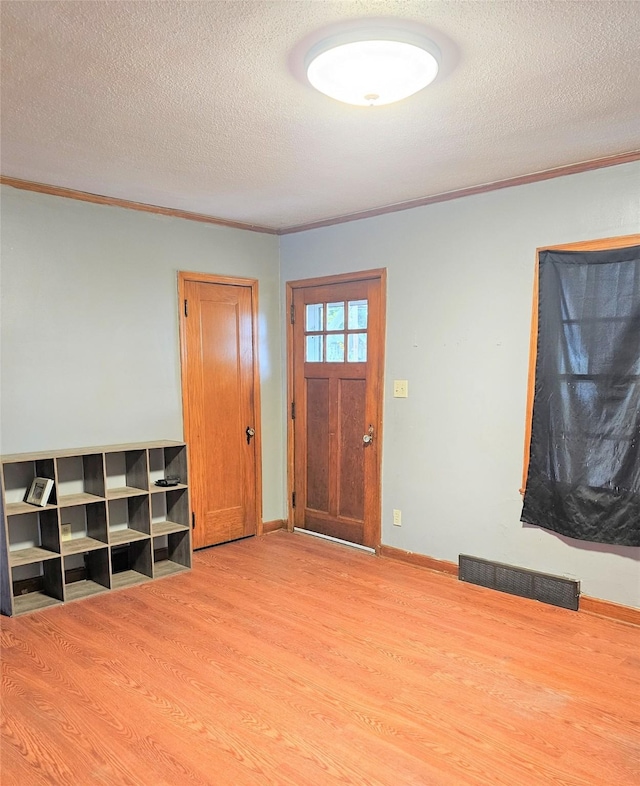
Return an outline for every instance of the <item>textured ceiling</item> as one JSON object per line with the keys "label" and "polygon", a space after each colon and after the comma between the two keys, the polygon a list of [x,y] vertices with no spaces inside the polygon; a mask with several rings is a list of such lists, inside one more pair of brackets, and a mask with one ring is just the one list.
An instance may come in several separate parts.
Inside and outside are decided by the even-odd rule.
{"label": "textured ceiling", "polygon": [[[2,25],[2,175],[280,229],[385,206],[431,195],[640,149],[640,2],[465,1],[331,2],[326,1],[114,2],[6,2],[0,4]],[[441,73],[432,86],[399,104],[376,108],[348,107],[315,92],[303,79],[301,61],[309,47],[333,27],[392,16],[428,32],[444,53]]]}

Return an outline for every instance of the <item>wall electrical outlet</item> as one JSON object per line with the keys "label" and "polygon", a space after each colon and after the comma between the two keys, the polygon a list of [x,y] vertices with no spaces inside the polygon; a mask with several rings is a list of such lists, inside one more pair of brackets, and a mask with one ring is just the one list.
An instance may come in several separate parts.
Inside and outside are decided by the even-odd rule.
{"label": "wall electrical outlet", "polygon": [[408,398],[408,380],[394,380],[393,395],[395,397]]}
{"label": "wall electrical outlet", "polygon": [[66,541],[71,539],[71,535],[72,531],[71,528],[71,524],[61,524],[61,537],[62,541]]}
{"label": "wall electrical outlet", "polygon": [[393,525],[396,526],[400,527],[402,525],[401,516],[401,510],[395,509],[393,509]]}

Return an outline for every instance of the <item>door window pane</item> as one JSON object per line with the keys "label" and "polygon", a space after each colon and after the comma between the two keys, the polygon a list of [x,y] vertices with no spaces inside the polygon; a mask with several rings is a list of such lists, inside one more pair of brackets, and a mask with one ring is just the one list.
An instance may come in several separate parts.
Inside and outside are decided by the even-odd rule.
{"label": "door window pane", "polygon": [[323,358],[323,335],[313,335],[311,336],[306,336],[306,343],[305,362],[322,362]]}
{"label": "door window pane", "polygon": [[345,338],[344,334],[329,334],[326,336],[327,344],[327,356],[326,358],[327,362],[344,362],[345,356]]}
{"label": "door window pane", "polygon": [[306,317],[305,328],[307,332],[323,331],[323,313],[324,307],[322,303],[319,304],[314,304],[306,305]]}
{"label": "door window pane", "polygon": [[367,333],[360,333],[358,334],[348,334],[348,362],[367,362]]}
{"label": "door window pane", "polygon": [[344,330],[345,324],[345,303],[327,303],[327,331],[333,331]]}
{"label": "door window pane", "polygon": [[348,302],[348,330],[367,329],[368,311],[368,301],[364,298],[363,300],[351,301]]}

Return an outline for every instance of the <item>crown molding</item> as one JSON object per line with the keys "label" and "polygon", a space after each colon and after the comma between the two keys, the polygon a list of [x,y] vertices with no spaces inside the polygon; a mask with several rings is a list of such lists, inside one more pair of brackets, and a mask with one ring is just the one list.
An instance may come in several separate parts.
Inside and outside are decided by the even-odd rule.
{"label": "crown molding", "polygon": [[523,185],[640,160],[640,150],[559,167],[516,177],[464,188],[372,209],[279,229],[219,218],[203,214],[100,195],[77,190],[0,175],[0,184],[20,189],[98,204],[112,206],[243,230],[279,236],[326,227],[467,197],[506,188]]}
{"label": "crown molding", "polygon": [[401,211],[507,188],[608,167],[640,160],[640,150],[578,163],[484,184],[450,191],[434,195],[406,201],[391,205],[290,227],[278,230],[278,235],[283,235],[311,230]]}
{"label": "crown molding", "polygon": [[213,217],[208,215],[127,200],[95,194],[77,190],[19,179],[11,177],[0,175],[0,184],[24,190],[56,196],[97,204],[122,208],[216,225],[231,228],[246,230],[254,232],[277,235],[278,231],[272,228]]}

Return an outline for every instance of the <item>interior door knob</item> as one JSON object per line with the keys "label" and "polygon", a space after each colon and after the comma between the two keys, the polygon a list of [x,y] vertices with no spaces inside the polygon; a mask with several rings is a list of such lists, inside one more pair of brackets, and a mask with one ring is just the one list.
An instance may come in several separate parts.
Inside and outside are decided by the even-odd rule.
{"label": "interior door knob", "polygon": [[255,429],[249,426],[248,426],[245,431],[247,439],[247,444],[250,444],[251,440],[252,436],[253,438],[255,434]]}

